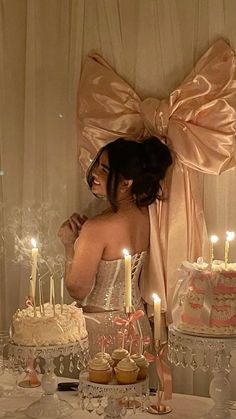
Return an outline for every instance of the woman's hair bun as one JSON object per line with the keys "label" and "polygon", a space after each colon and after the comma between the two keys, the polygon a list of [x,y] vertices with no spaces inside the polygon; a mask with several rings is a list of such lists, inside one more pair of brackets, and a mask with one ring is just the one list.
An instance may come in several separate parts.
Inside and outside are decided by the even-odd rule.
{"label": "woman's hair bun", "polygon": [[172,163],[172,157],[169,148],[162,142],[156,137],[150,137],[145,139],[140,142],[141,148],[141,169],[138,175],[134,180],[132,187],[132,191],[136,198],[136,203],[140,206],[144,206],[149,205],[157,199],[163,199],[162,190],[160,181],[165,177],[167,169]]}
{"label": "woman's hair bun", "polygon": [[142,141],[143,151],[143,157],[144,167],[143,165],[145,171],[157,176],[160,180],[164,178],[166,173],[167,168],[172,164],[172,159],[170,151],[168,147],[156,137],[150,137]]}

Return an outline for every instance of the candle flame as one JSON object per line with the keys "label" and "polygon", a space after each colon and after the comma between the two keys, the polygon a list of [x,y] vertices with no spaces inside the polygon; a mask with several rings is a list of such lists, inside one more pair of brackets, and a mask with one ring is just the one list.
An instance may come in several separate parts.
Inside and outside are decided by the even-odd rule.
{"label": "candle flame", "polygon": [[127,249],[123,249],[123,255],[125,256],[129,256],[129,251]]}
{"label": "candle flame", "polygon": [[153,292],[152,297],[154,300],[154,301],[159,302],[161,301],[160,297],[155,293],[154,294]]}
{"label": "candle flame", "polygon": [[214,235],[213,234],[210,238],[210,239],[212,243],[216,243],[218,240],[218,236]]}
{"label": "candle flame", "polygon": [[235,233],[233,232],[227,231],[226,234],[226,240],[228,241],[232,241],[234,239],[235,235]]}
{"label": "candle flame", "polygon": [[37,244],[35,239],[33,238],[32,237],[31,242],[32,245],[35,249],[37,246]]}

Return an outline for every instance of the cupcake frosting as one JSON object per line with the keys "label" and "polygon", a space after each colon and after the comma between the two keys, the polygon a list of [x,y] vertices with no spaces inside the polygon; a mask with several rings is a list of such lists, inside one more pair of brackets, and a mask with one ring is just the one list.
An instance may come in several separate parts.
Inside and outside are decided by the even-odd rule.
{"label": "cupcake frosting", "polygon": [[103,358],[109,362],[110,365],[112,362],[113,362],[111,357],[109,353],[103,352],[97,352],[99,353],[95,354],[95,358]]}
{"label": "cupcake frosting", "polygon": [[110,369],[110,365],[108,361],[105,358],[101,357],[96,357],[89,361],[89,365],[90,369],[97,370],[106,370]]}
{"label": "cupcake frosting", "polygon": [[115,359],[121,359],[125,357],[128,357],[126,356],[130,354],[129,353],[126,349],[122,348],[116,348],[118,349],[114,349],[112,353],[112,358]]}
{"label": "cupcake frosting", "polygon": [[133,359],[137,365],[137,366],[142,367],[147,367],[149,366],[149,362],[147,360],[144,355],[138,354],[133,354],[131,357],[132,361]]}
{"label": "cupcake frosting", "polygon": [[118,363],[116,368],[119,370],[126,371],[133,371],[137,369],[138,368],[134,360],[129,357],[125,357]]}

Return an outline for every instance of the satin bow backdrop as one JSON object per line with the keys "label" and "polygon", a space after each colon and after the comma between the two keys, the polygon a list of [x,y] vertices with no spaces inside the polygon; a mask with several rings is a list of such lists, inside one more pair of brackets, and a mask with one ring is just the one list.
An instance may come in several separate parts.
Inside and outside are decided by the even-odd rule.
{"label": "satin bow backdrop", "polygon": [[96,54],[88,56],[83,67],[78,94],[78,137],[79,159],[85,171],[101,146],[121,136],[135,140],[145,138],[151,134],[162,138],[172,150],[174,157],[174,163],[166,178],[164,188],[167,199],[149,206],[151,231],[150,242],[150,255],[146,272],[141,285],[142,297],[152,306],[151,296],[154,291],[161,297],[163,310],[171,310],[171,302],[177,279],[177,270],[183,260],[193,260],[200,256],[208,257],[208,240],[202,204],[201,173],[218,174],[234,166],[235,160],[236,102],[235,59],[234,50],[221,38],[211,46],[198,62],[193,70],[180,86],[171,93],[168,99],[147,98],[142,101],[137,94],[105,61],[102,57]]}

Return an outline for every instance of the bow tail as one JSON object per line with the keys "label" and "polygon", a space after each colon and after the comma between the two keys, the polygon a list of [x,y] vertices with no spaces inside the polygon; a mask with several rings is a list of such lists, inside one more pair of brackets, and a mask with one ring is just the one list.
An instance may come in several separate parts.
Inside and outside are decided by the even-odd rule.
{"label": "bow tail", "polygon": [[156,360],[156,365],[157,373],[161,383],[164,395],[164,400],[168,400],[172,398],[172,379],[171,370],[163,358],[166,352],[167,344],[165,344],[165,345],[160,351],[157,355]]}

